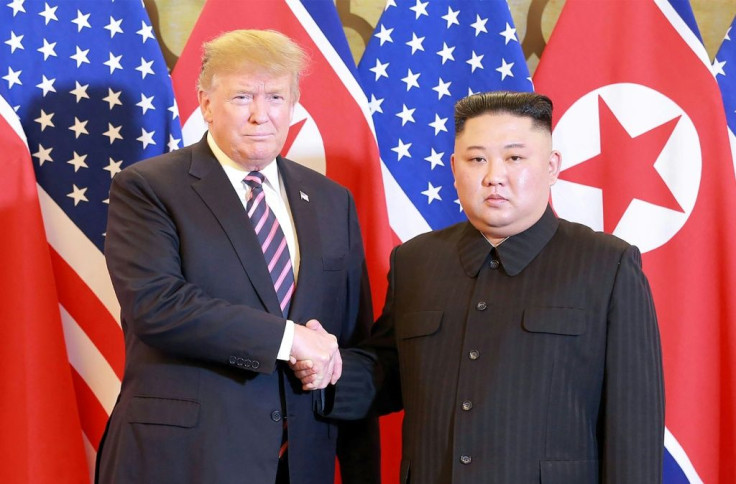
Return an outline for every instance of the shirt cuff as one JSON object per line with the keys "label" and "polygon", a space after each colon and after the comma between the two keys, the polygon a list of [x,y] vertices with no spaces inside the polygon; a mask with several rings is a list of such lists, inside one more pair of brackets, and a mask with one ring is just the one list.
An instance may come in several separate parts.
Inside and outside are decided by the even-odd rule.
{"label": "shirt cuff", "polygon": [[277,360],[288,361],[290,358],[290,353],[293,342],[294,336],[294,322],[286,319],[286,324],[282,340],[277,356]]}

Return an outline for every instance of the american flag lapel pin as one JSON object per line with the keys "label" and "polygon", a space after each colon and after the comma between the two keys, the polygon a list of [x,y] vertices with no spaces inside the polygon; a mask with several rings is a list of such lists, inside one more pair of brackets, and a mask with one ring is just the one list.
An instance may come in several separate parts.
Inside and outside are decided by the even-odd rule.
{"label": "american flag lapel pin", "polygon": [[302,191],[300,191],[300,198],[305,201],[308,202],[309,202],[309,196]]}

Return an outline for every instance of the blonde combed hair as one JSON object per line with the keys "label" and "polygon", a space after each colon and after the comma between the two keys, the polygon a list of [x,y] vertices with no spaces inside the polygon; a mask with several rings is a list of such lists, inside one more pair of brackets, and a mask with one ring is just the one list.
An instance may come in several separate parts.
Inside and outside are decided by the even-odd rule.
{"label": "blonde combed hair", "polygon": [[204,91],[211,90],[214,78],[217,74],[234,73],[243,70],[253,70],[275,76],[292,75],[292,85],[293,103],[299,99],[299,80],[303,75],[308,63],[307,53],[298,45],[288,37],[281,33],[273,30],[249,30],[243,29],[226,32],[203,44],[202,63],[197,88]]}

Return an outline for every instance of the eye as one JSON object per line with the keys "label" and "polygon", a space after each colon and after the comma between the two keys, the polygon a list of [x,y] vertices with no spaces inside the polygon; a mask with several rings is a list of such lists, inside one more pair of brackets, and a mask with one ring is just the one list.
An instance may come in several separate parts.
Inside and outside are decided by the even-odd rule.
{"label": "eye", "polygon": [[231,100],[232,103],[238,105],[244,105],[252,101],[252,97],[253,98],[251,94],[235,94]]}
{"label": "eye", "polygon": [[523,157],[519,155],[512,155],[508,157],[509,160],[513,162],[519,162],[523,160]]}
{"label": "eye", "polygon": [[482,163],[486,162],[486,159],[484,157],[480,156],[476,157],[474,157],[470,158],[470,161],[477,163]]}

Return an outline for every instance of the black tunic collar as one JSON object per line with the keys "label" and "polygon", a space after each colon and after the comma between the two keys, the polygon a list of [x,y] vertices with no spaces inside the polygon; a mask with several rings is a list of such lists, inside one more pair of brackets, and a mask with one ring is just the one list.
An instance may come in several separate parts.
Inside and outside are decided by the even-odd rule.
{"label": "black tunic collar", "polygon": [[[508,238],[495,249],[498,258],[504,271],[510,276],[516,276],[539,254],[555,233],[560,222],[549,205],[546,210],[540,219],[533,225],[523,232]],[[476,277],[487,259],[492,247],[479,231],[468,222],[464,227],[458,243],[458,250],[461,263],[466,273],[471,277]]]}

